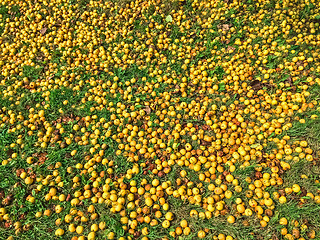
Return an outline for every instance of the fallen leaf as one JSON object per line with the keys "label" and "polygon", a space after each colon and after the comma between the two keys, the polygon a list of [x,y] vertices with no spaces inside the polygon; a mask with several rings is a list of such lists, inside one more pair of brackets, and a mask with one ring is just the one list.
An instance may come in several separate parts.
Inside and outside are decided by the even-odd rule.
{"label": "fallen leaf", "polygon": [[221,24],[223,25],[219,25],[218,28],[222,29],[224,31],[228,31],[229,30],[231,25],[227,24]]}
{"label": "fallen leaf", "polygon": [[148,106],[146,106],[144,110],[145,110],[146,114],[148,114],[148,116],[151,112],[151,108]]}
{"label": "fallen leaf", "polygon": [[42,28],[40,31],[41,34],[44,35],[46,33],[47,29],[48,28]]}
{"label": "fallen leaf", "polygon": [[227,51],[231,50],[235,50],[237,48],[230,46],[228,46]]}
{"label": "fallen leaf", "polygon": [[172,22],[173,20],[171,15],[168,15],[166,18],[166,22]]}
{"label": "fallen leaf", "polygon": [[253,144],[249,147],[254,148],[255,148],[261,145],[257,143],[258,144]]}
{"label": "fallen leaf", "polygon": [[289,78],[287,80],[291,87],[293,86],[293,82],[291,77],[287,77]]}
{"label": "fallen leaf", "polygon": [[66,198],[66,201],[69,201],[71,197],[71,195],[69,193]]}
{"label": "fallen leaf", "polygon": [[256,173],[255,171],[255,177],[258,179],[262,178],[262,173],[257,171]]}
{"label": "fallen leaf", "polygon": [[211,145],[211,142],[206,141],[201,139],[200,142],[202,146],[207,146]]}
{"label": "fallen leaf", "polygon": [[255,80],[251,82],[250,85],[254,90],[258,90],[262,89],[262,85],[260,81],[259,80]]}

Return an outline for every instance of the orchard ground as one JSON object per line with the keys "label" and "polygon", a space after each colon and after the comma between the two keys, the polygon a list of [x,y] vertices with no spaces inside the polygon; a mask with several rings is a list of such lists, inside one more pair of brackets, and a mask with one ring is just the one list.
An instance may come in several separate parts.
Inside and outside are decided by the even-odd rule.
{"label": "orchard ground", "polygon": [[315,0],[241,0],[129,1],[49,0],[32,1],[0,0],[0,163],[0,239],[139,239],[144,240],[245,239],[320,239],[320,122],[319,118],[320,76],[320,3]]}

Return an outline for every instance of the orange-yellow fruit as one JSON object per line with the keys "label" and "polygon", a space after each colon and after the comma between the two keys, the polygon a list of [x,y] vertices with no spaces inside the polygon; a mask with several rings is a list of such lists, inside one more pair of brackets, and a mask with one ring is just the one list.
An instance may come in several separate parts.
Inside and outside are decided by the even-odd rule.
{"label": "orange-yellow fruit", "polygon": [[56,236],[62,236],[64,234],[64,230],[60,228],[56,230],[55,233]]}

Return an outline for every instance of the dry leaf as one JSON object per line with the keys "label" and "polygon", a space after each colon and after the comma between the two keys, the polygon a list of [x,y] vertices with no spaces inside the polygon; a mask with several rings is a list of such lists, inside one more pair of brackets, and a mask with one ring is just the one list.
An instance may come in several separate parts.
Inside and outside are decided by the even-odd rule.
{"label": "dry leaf", "polygon": [[44,35],[46,33],[47,29],[48,28],[42,28],[40,31],[41,34]]}
{"label": "dry leaf", "polygon": [[291,77],[287,77],[289,78],[287,80],[291,87],[293,86],[293,81]]}
{"label": "dry leaf", "polygon": [[259,80],[255,80],[251,82],[250,85],[255,91],[262,89],[262,85],[260,81]]}
{"label": "dry leaf", "polygon": [[148,116],[151,112],[151,108],[148,106],[146,106],[144,110],[145,110],[146,114],[148,114]]}
{"label": "dry leaf", "polygon": [[303,61],[299,61],[295,64],[298,66],[304,66],[304,62]]}
{"label": "dry leaf", "polygon": [[230,46],[228,46],[227,51],[231,50],[235,50],[237,48]]}
{"label": "dry leaf", "polygon": [[229,24],[224,24],[217,26],[224,31],[228,31],[229,30],[231,25]]}

